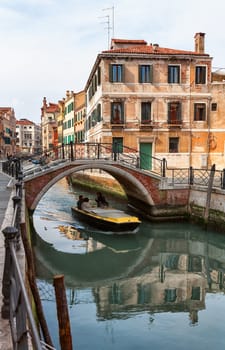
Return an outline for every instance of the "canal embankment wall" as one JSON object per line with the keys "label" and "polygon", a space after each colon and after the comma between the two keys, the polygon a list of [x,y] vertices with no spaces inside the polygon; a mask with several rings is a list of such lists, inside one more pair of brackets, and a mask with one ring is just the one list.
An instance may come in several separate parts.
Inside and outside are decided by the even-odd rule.
{"label": "canal embankment wall", "polygon": [[188,209],[189,213],[189,217],[193,220],[215,227],[219,231],[225,231],[225,190],[216,189],[212,189],[210,195],[209,212],[206,218],[206,208],[207,204],[208,196],[207,188],[203,188],[199,186],[193,186],[190,191],[189,198]]}

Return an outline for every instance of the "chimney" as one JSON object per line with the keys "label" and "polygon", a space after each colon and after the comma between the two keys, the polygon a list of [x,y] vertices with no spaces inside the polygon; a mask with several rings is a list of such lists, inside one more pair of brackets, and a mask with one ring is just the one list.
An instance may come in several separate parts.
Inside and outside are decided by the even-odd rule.
{"label": "chimney", "polygon": [[204,54],[205,49],[204,46],[205,33],[198,32],[200,33],[196,33],[194,38],[195,40],[195,52],[202,54]]}
{"label": "chimney", "polygon": [[45,96],[43,99],[43,107],[46,108],[47,106],[47,101]]}
{"label": "chimney", "polygon": [[153,52],[156,52],[159,47],[159,44],[155,43],[151,46],[153,47]]}

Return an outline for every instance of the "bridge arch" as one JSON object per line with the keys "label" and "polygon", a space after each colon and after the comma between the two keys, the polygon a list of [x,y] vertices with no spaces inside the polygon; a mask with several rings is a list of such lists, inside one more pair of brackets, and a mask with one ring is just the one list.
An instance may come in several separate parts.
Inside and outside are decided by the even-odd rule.
{"label": "bridge arch", "polygon": [[[79,165],[74,164],[73,166],[71,163],[69,168],[64,169],[55,176],[47,180],[39,190],[35,193],[33,193],[33,197],[29,206],[30,211],[34,211],[37,205],[43,196],[53,185],[64,177],[83,170],[92,169],[99,169],[103,170],[108,173],[112,176],[119,182],[127,196],[129,202],[129,199],[134,198],[140,200],[149,206],[153,206],[154,202],[151,195],[146,187],[131,173],[126,170],[128,169],[123,169],[120,167],[115,167],[115,165],[109,164],[106,162],[95,162],[97,161]],[[25,182],[26,185],[26,179]]]}

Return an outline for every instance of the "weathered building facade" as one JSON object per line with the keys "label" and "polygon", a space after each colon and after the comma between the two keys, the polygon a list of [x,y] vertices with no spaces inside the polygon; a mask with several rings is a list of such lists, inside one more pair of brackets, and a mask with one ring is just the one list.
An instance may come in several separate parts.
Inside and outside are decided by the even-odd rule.
{"label": "weathered building facade", "polygon": [[[87,115],[85,125],[86,141],[111,143],[132,148],[151,156],[159,158],[166,158],[168,167],[185,167],[206,168],[216,162],[219,168],[224,164],[224,147],[223,134],[225,129],[224,102],[224,82],[212,83],[212,58],[205,52],[204,47],[205,33],[196,33],[194,43],[194,51],[188,51],[164,48],[156,44],[148,44],[143,40],[121,40],[112,39],[111,49],[100,53],[97,57],[89,77],[85,88],[87,99]],[[144,168],[153,168],[152,162],[143,164]]]}
{"label": "weathered building facade", "polygon": [[74,114],[75,101],[75,95],[73,91],[67,91],[66,94],[66,96],[64,104],[64,111],[63,130],[63,143],[65,144],[69,144],[70,142],[74,142],[75,137],[74,132],[74,119],[75,113]]}
{"label": "weathered building facade", "polygon": [[15,116],[14,109],[10,107],[0,107],[0,158],[5,158],[10,155],[13,155],[16,151],[16,120]]}
{"label": "weathered building facade", "polygon": [[24,118],[16,121],[16,152],[19,153],[31,154],[40,153],[42,149],[41,140],[41,126],[29,120]]}
{"label": "weathered building facade", "polygon": [[54,148],[58,146],[58,136],[57,121],[57,117],[60,112],[60,109],[58,104],[52,103],[47,104],[47,101],[45,96],[43,100],[43,105],[41,109],[41,117],[42,139],[42,145],[43,151],[49,150]]}
{"label": "weathered building facade", "polygon": [[57,143],[58,147],[62,146],[63,142],[63,125],[64,119],[65,103],[65,99],[63,99],[59,101],[58,100],[59,112],[56,117],[57,127],[58,141]]}
{"label": "weathered building facade", "polygon": [[83,90],[81,91],[76,93],[75,96],[75,110],[74,127],[75,137],[75,141],[79,143],[84,141],[85,138],[84,133],[84,124],[86,116],[86,114],[85,91]]}

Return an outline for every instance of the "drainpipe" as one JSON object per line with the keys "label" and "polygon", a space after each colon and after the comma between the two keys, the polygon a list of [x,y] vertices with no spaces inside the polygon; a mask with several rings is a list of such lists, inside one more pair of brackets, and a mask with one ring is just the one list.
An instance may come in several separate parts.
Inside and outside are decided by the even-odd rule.
{"label": "drainpipe", "polygon": [[207,107],[207,126],[208,130],[207,141],[207,170],[209,166],[210,154],[210,135],[211,125],[210,110],[211,112],[210,107],[211,96],[208,100]]}

